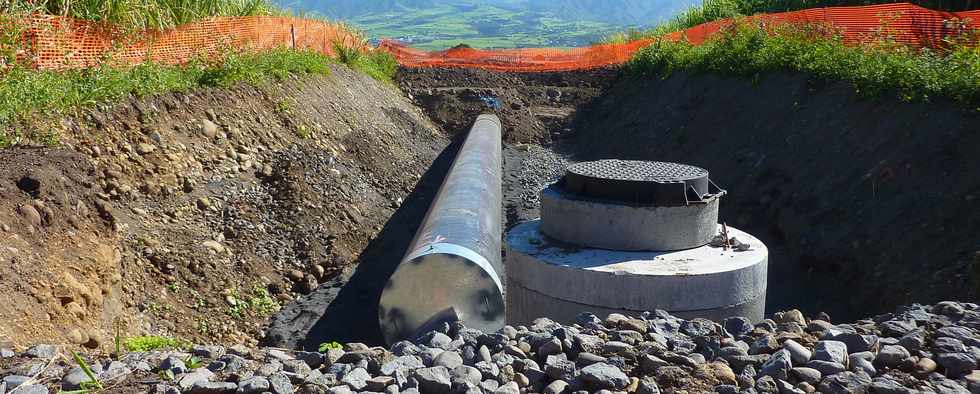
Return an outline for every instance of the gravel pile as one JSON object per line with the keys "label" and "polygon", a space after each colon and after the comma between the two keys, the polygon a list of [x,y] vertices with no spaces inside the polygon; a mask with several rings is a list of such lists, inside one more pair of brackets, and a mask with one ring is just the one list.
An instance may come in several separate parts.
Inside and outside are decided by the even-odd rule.
{"label": "gravel pile", "polygon": [[[90,365],[109,392],[198,393],[348,393],[356,392],[411,393],[678,393],[682,392],[759,393],[979,393],[980,309],[976,304],[944,302],[931,306],[914,305],[877,317],[848,324],[832,324],[825,315],[809,320],[796,310],[774,314],[773,318],[754,325],[744,318],[730,318],[719,324],[704,319],[682,320],[661,311],[630,317],[614,314],[602,319],[587,313],[580,315],[575,324],[563,325],[542,317],[529,326],[506,327],[495,333],[485,333],[450,323],[413,341],[398,342],[388,349],[356,343],[335,346],[323,352],[296,352],[270,348],[198,346],[188,351],[162,351],[124,354],[119,360],[91,359]],[[55,346],[37,345],[21,353],[0,349],[0,392],[40,393],[79,389],[89,379],[83,370],[59,355]]]}

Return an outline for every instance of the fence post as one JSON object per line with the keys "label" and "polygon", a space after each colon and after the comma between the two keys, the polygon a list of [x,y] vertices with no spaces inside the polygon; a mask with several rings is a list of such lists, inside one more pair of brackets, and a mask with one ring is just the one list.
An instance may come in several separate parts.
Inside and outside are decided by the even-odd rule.
{"label": "fence post", "polygon": [[296,37],[295,28],[293,24],[291,24],[291,45],[293,50],[297,49],[296,48]]}

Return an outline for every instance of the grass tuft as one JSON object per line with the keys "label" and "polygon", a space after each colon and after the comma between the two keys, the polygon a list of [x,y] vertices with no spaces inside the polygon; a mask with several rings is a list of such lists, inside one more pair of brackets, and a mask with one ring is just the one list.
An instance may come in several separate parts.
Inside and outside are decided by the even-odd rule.
{"label": "grass tuft", "polygon": [[145,352],[163,349],[188,350],[191,346],[191,342],[182,339],[158,336],[139,336],[135,337],[127,338],[123,341],[123,347],[130,352]]}
{"label": "grass tuft", "polygon": [[65,16],[109,24],[124,31],[138,31],[148,29],[165,29],[209,17],[222,16],[248,16],[277,14],[281,12],[270,0],[70,0],[5,0],[0,3],[0,13],[10,14],[15,13],[38,13]]}
{"label": "grass tuft", "polygon": [[770,31],[749,23],[741,22],[723,30],[701,45],[695,46],[685,42],[674,43],[661,40],[642,50],[627,65],[635,73],[665,77],[676,71],[683,70],[749,77],[755,77],[761,74],[782,71],[805,72],[824,79],[850,82],[859,94],[873,96],[889,92],[906,101],[927,101],[934,97],[946,97],[971,104],[980,102],[980,49],[975,46],[977,39],[973,37],[951,40],[947,49],[941,52],[927,49],[919,50],[883,42],[872,45],[853,46],[845,45],[838,34],[823,25],[785,25]]}

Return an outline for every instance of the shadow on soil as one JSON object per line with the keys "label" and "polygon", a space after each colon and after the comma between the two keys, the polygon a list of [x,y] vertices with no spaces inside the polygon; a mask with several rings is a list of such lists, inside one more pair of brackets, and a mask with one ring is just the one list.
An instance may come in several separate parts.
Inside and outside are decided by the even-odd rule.
{"label": "shadow on soil", "polygon": [[398,265],[426,214],[461,145],[466,133],[459,133],[452,143],[444,149],[421,178],[413,191],[393,215],[376,238],[365,249],[359,256],[356,270],[350,278],[341,278],[334,286],[324,285],[311,294],[289,305],[278,315],[273,318],[265,341],[267,345],[315,350],[321,343],[335,341],[342,343],[361,342],[371,345],[382,344],[383,339],[378,322],[378,303],[383,287]]}

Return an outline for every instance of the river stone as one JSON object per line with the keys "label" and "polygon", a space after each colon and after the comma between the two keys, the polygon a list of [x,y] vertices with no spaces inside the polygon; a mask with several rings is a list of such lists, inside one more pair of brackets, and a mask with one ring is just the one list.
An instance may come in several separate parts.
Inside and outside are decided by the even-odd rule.
{"label": "river stone", "polygon": [[805,347],[795,341],[790,339],[783,342],[783,349],[787,350],[790,354],[792,362],[796,365],[803,365],[811,359],[812,352]]}
{"label": "river stone", "polygon": [[936,362],[946,370],[946,375],[952,378],[960,377],[969,373],[978,367],[976,359],[972,354],[966,353],[945,353],[937,356]]}
{"label": "river stone", "polygon": [[341,382],[350,386],[353,390],[360,391],[364,389],[367,385],[367,380],[371,378],[371,376],[366,369],[362,368],[356,368],[351,371],[343,376]]}
{"label": "river stone", "polygon": [[447,368],[440,366],[417,369],[412,376],[420,383],[420,391],[427,393],[436,393],[434,394],[448,393],[451,388],[451,374]]}
{"label": "river stone", "polygon": [[846,371],[847,369],[844,365],[839,363],[827,361],[819,360],[812,360],[806,364],[806,367],[814,369],[820,372],[823,376],[827,376],[832,375]]}
{"label": "river stone", "polygon": [[788,374],[793,365],[792,364],[790,352],[785,348],[774,353],[771,358],[760,367],[760,374],[764,376],[770,376],[776,379],[786,380],[788,378]]}
{"label": "river stone", "polygon": [[447,368],[451,370],[459,366],[463,365],[463,360],[461,356],[455,351],[445,351],[436,356],[433,362],[433,366],[442,366]]}
{"label": "river stone", "polygon": [[840,373],[825,377],[818,386],[818,390],[822,393],[827,394],[842,394],[861,393],[866,392],[872,381],[870,377],[863,372],[854,372],[846,371]]}
{"label": "river stone", "polygon": [[881,365],[888,367],[894,367],[899,365],[903,361],[911,356],[909,351],[901,345],[887,345],[882,347],[875,360]]}
{"label": "river stone", "polygon": [[253,377],[245,379],[239,382],[239,387],[238,392],[246,394],[259,394],[268,391],[270,388],[270,381],[264,377],[254,376]]}
{"label": "river stone", "polygon": [[477,387],[483,379],[481,372],[475,368],[470,366],[462,365],[453,369],[451,376],[451,382],[453,386],[463,386],[467,383]]}
{"label": "river stone", "polygon": [[597,387],[609,389],[621,389],[629,385],[629,377],[618,368],[612,365],[605,363],[596,363],[581,369],[581,379],[587,383],[589,383]]}
{"label": "river stone", "polygon": [[192,394],[223,394],[232,393],[236,391],[238,387],[237,383],[229,382],[221,382],[199,381],[192,385],[189,391]]}
{"label": "river stone", "polygon": [[826,361],[832,362],[844,365],[846,366],[848,354],[848,350],[846,344],[840,341],[826,340],[817,342],[812,357],[813,360]]}
{"label": "river stone", "polygon": [[794,378],[799,381],[808,383],[813,384],[817,384],[821,381],[822,377],[821,372],[815,369],[807,367],[798,367],[792,369],[790,375]]}

